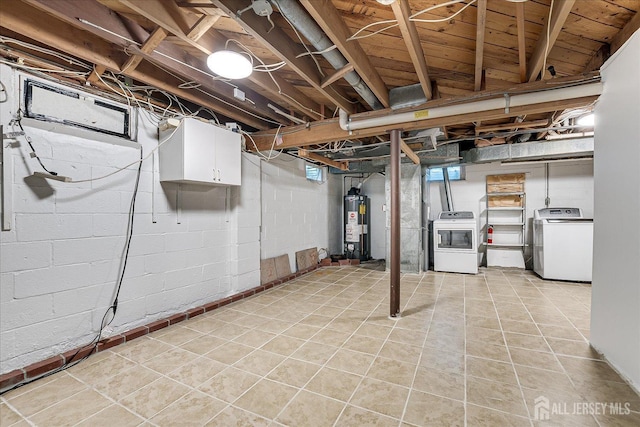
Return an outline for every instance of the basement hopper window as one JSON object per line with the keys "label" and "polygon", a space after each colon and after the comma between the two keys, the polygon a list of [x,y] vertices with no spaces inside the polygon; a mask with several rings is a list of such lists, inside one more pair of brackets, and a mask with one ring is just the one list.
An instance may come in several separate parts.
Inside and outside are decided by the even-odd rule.
{"label": "basement hopper window", "polygon": [[[464,180],[464,170],[463,166],[448,166],[447,170],[450,180]],[[443,168],[439,167],[440,168],[429,168],[427,172],[427,181],[444,181]]]}
{"label": "basement hopper window", "polygon": [[307,164],[306,166],[305,164],[306,170],[306,176],[307,180],[318,182],[323,182],[324,180],[323,168],[321,167],[316,166]]}
{"label": "basement hopper window", "polygon": [[69,89],[51,85],[42,82],[26,79],[24,83],[24,101],[25,117],[47,122],[61,123],[127,139],[131,139],[131,117],[129,108],[113,104],[88,95],[79,93]]}

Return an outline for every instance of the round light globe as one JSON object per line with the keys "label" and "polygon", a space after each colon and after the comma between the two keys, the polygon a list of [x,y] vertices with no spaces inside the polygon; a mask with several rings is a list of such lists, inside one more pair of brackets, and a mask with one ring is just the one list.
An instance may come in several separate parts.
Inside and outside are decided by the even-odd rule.
{"label": "round light globe", "polygon": [[213,53],[207,57],[207,65],[209,69],[219,76],[229,79],[240,79],[248,77],[252,72],[252,64],[246,56],[240,53],[228,50],[222,50]]}

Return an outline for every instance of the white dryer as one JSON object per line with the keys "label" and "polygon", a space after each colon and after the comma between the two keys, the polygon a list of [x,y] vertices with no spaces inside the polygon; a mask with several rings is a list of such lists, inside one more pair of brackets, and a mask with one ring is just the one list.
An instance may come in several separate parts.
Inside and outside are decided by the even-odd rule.
{"label": "white dryer", "polygon": [[434,251],[434,271],[478,274],[478,265],[477,222],[473,212],[454,212],[448,211],[440,214],[438,219],[433,221]]}
{"label": "white dryer", "polygon": [[584,219],[580,208],[545,208],[534,211],[533,232],[534,244],[533,251],[534,271],[544,279],[591,282],[592,278],[593,232],[593,219]]}

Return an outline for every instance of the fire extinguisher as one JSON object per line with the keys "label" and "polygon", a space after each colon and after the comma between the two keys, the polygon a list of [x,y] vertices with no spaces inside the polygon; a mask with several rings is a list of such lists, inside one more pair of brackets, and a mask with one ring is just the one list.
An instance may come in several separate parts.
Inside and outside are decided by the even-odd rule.
{"label": "fire extinguisher", "polygon": [[487,242],[488,244],[492,244],[493,242],[493,226],[491,225],[489,225],[487,229]]}

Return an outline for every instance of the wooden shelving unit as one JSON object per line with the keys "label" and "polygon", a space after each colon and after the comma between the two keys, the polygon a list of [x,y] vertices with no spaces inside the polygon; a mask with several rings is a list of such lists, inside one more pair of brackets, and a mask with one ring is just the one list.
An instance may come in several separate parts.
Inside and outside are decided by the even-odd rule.
{"label": "wooden shelving unit", "polygon": [[[486,177],[486,192],[487,200],[485,238],[485,244],[487,248],[487,266],[519,267],[524,269],[524,250],[526,246],[526,206],[525,173],[490,175]],[[489,231],[492,227],[492,242],[489,244]]]}

